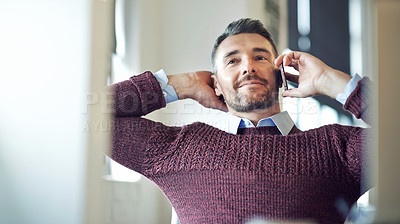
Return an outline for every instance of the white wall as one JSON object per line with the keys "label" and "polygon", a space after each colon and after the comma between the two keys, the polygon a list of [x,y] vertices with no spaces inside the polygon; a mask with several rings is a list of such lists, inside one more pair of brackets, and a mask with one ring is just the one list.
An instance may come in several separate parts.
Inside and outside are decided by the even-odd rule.
{"label": "white wall", "polygon": [[81,223],[83,219],[85,179],[86,135],[84,130],[86,97],[89,75],[89,66],[90,2],[79,0],[54,1],[50,0],[22,0],[14,1],[0,0],[0,6],[0,129],[0,223],[61,224]]}
{"label": "white wall", "polygon": [[400,20],[400,1],[396,0],[376,0],[376,30],[377,52],[375,60],[378,72],[374,76],[377,86],[376,110],[378,115],[377,124],[374,134],[375,134],[379,151],[374,155],[376,160],[378,161],[377,178],[378,187],[376,192],[378,199],[374,202],[378,209],[377,216],[377,223],[400,223],[400,196],[399,192],[400,186],[399,160],[400,156],[400,150],[398,139],[398,128],[400,125],[399,117],[400,103],[399,104],[400,93],[398,87],[400,80],[398,64],[400,59],[399,55],[400,49],[400,30],[399,26]]}

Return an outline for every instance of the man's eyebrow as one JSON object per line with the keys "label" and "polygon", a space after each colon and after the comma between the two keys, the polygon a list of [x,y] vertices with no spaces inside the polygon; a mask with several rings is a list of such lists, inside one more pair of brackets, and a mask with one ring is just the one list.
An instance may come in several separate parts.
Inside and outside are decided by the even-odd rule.
{"label": "man's eyebrow", "polygon": [[223,58],[225,59],[229,57],[238,53],[239,53],[239,50],[234,50],[232,51],[231,51],[225,54]]}
{"label": "man's eyebrow", "polygon": [[[272,55],[270,51],[265,48],[261,48],[258,47],[254,48],[253,47],[253,52],[262,52],[266,53],[270,55]],[[223,58],[224,58],[224,60],[229,57],[238,53],[239,53],[239,50],[235,50],[231,51],[225,54]]]}
{"label": "man's eyebrow", "polygon": [[270,55],[272,55],[270,51],[269,51],[265,48],[253,48],[253,52],[264,52]]}

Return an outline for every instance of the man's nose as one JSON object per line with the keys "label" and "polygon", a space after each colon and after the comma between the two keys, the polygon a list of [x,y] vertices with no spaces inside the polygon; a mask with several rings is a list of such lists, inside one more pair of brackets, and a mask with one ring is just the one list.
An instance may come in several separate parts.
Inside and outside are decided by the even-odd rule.
{"label": "man's nose", "polygon": [[246,60],[244,60],[242,66],[242,70],[241,75],[247,75],[249,73],[256,73],[256,69],[252,61],[248,59]]}

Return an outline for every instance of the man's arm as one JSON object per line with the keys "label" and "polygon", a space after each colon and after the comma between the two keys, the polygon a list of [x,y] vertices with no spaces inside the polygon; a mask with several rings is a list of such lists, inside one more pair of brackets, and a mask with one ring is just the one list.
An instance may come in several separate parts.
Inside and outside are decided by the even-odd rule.
{"label": "man's arm", "polygon": [[[160,108],[165,107],[166,101],[163,95],[161,84],[151,72],[144,72],[143,74],[132,77],[128,80],[114,84],[112,87],[114,94],[114,102],[113,107],[116,117],[126,117],[130,116],[137,117],[144,115]],[[227,107],[215,94],[213,86],[212,73],[207,71],[197,71],[199,72],[186,73],[174,75],[168,75],[168,85],[172,86],[178,97],[178,99],[185,99],[189,98],[194,100],[206,107],[220,110],[227,111]]]}
{"label": "man's arm", "polygon": [[166,104],[161,87],[155,76],[150,72],[143,72],[145,73],[132,77],[125,81],[114,84],[111,87],[114,92],[114,101],[113,108],[115,112],[115,116],[112,123],[112,149],[108,155],[114,160],[122,165],[138,172],[146,176],[153,168],[157,164],[151,161],[161,161],[164,156],[170,152],[170,148],[181,129],[180,127],[173,127],[165,126],[162,123],[139,117],[165,106]]}
{"label": "man's arm", "polygon": [[[339,100],[344,104],[344,108],[354,114],[358,118],[362,118],[365,122],[367,119],[368,98],[365,93],[370,86],[370,81],[365,78],[359,81],[356,79],[351,79],[351,77],[343,72],[330,67],[317,58],[307,53],[294,51],[287,54],[280,55],[274,62],[277,66],[283,63],[283,65],[292,67],[298,71],[300,75],[295,75],[288,73],[285,74],[288,80],[298,84],[298,88],[291,89],[283,92],[282,95],[285,97],[307,97],[317,95],[325,95]],[[348,83],[351,81],[357,80],[351,93],[346,100],[337,98],[343,98],[343,92],[349,87]]]}
{"label": "man's arm", "polygon": [[[166,101],[163,94],[161,86],[156,77],[150,72],[146,72],[132,77],[128,80],[114,84],[112,88],[114,92],[114,106],[115,116],[113,124],[112,149],[110,156],[119,163],[142,174],[147,175],[154,165],[151,161],[161,161],[163,156],[170,152],[170,147],[175,140],[177,135],[181,131],[181,127],[170,127],[166,126],[161,123],[139,117],[166,106]],[[212,86],[212,74],[209,72],[196,72],[169,76],[168,84],[174,87],[177,93],[179,99],[191,98],[199,102],[205,106],[218,109],[224,109],[224,105],[216,96]],[[158,151],[153,149],[158,145],[162,145]]]}

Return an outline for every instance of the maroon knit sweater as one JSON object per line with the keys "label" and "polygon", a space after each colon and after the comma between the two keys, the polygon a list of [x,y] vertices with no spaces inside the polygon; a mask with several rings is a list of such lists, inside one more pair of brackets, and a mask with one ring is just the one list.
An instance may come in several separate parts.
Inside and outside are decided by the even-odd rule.
{"label": "maroon knit sweater", "polygon": [[[139,117],[165,106],[165,101],[159,83],[149,71],[113,86],[115,97],[115,117],[111,157],[119,163],[142,174],[157,184],[167,196],[175,209],[182,224],[202,223],[243,223],[256,217],[265,218],[269,220],[291,220],[295,219],[310,220],[319,223],[343,223],[345,219],[338,202],[345,202],[350,206],[357,200],[361,193],[360,187],[361,171],[364,164],[362,153],[366,131],[361,128],[334,124],[307,131],[296,131],[287,136],[282,136],[276,127],[260,127],[244,129],[238,135],[230,134],[206,124],[198,122],[181,127],[171,127]],[[359,117],[363,117],[365,101],[360,92],[368,80],[362,79],[343,107]]]}

